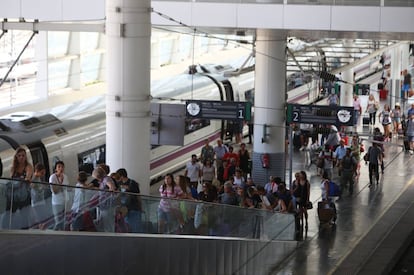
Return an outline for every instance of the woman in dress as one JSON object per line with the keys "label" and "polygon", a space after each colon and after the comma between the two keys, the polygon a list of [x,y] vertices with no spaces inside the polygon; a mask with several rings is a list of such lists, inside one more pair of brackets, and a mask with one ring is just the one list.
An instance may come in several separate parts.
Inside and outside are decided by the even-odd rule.
{"label": "woman in dress", "polygon": [[367,106],[365,111],[369,113],[370,123],[371,125],[375,125],[376,119],[376,113],[378,109],[378,103],[375,99],[373,95],[374,94],[370,94],[369,96]]}
{"label": "woman in dress", "polygon": [[398,130],[400,129],[401,125],[401,120],[402,114],[400,105],[397,101],[397,103],[395,103],[395,108],[392,110],[391,115],[392,120],[393,124],[393,133],[396,135],[398,135]]}
{"label": "woman in dress", "polygon": [[378,116],[380,121],[383,126],[384,130],[385,141],[389,141],[389,140],[391,136],[391,128],[390,130],[391,124],[391,113],[390,106],[387,104],[385,104],[383,110]]}
{"label": "woman in dress", "polygon": [[299,210],[299,216],[301,220],[301,224],[303,228],[304,222],[303,224],[305,218],[305,228],[307,231],[308,227],[308,218],[307,207],[309,202],[310,194],[310,184],[308,178],[307,180],[307,175],[305,171],[300,171],[300,176],[299,183],[298,187],[300,195],[300,199],[297,201]]}

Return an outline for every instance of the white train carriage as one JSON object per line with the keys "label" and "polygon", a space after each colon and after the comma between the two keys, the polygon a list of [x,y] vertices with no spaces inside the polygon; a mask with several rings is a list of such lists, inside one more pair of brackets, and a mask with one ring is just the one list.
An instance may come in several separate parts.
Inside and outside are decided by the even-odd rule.
{"label": "white train carriage", "polygon": [[[62,106],[55,107],[38,113],[34,116],[26,114],[16,117],[3,117],[0,121],[0,159],[2,176],[8,176],[14,151],[17,146],[25,146],[30,153],[29,158],[32,163],[42,162],[47,166],[48,176],[52,171],[53,165],[58,160],[63,160],[65,164],[65,172],[72,180],[74,185],[79,170],[85,170],[89,172],[100,162],[105,162],[105,102],[104,97],[100,96]],[[229,67],[209,65],[201,68],[205,73],[184,74],[152,83],[151,93],[153,100],[176,103],[183,102],[188,99],[207,100],[238,101],[253,100],[254,92],[254,72],[251,68],[239,74],[226,77],[224,73],[234,69]],[[228,121],[212,120],[187,120],[184,141],[184,146],[154,146],[151,151],[150,171],[152,181],[156,181],[164,174],[181,168],[193,153],[198,154],[207,137],[213,142],[219,138],[225,138],[231,125]],[[318,97],[317,91],[316,82],[305,88],[292,92],[287,99],[292,103],[307,104],[315,101]]]}

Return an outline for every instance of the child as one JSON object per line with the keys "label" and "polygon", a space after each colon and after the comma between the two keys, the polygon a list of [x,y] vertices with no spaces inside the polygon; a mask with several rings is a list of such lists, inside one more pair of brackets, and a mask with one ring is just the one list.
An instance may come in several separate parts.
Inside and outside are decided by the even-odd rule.
{"label": "child", "polygon": [[37,228],[42,228],[41,222],[47,219],[47,208],[44,195],[45,191],[49,188],[49,185],[42,183],[44,179],[46,172],[45,166],[41,163],[37,163],[35,166],[34,172],[30,186],[32,213],[32,227]]}

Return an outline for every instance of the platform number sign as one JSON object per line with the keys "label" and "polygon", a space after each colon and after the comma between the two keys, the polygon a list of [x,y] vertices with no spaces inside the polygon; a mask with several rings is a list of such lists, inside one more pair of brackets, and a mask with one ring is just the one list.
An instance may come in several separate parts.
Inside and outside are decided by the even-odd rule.
{"label": "platform number sign", "polygon": [[220,101],[211,101],[191,100],[187,100],[186,103],[186,114],[187,118],[219,119],[234,120],[242,120],[251,121],[251,102]]}
{"label": "platform number sign", "polygon": [[317,124],[327,124],[345,126],[353,126],[353,107],[337,106],[336,107],[320,105],[310,105],[288,104],[287,107],[287,123],[294,123]]}
{"label": "platform number sign", "polygon": [[292,122],[295,123],[299,123],[300,121],[300,112],[298,111],[292,111]]}

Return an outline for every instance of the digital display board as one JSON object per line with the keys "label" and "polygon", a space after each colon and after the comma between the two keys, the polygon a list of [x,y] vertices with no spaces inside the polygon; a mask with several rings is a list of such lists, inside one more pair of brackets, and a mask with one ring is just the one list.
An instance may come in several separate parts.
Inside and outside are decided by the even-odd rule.
{"label": "digital display board", "polygon": [[186,117],[189,118],[215,119],[236,120],[242,120],[251,121],[251,102],[241,102],[219,101],[188,100],[186,103]]}
{"label": "digital display board", "polygon": [[318,124],[326,124],[346,126],[353,126],[353,107],[337,106],[315,105],[310,105],[288,104],[287,107],[287,122],[290,123]]}

